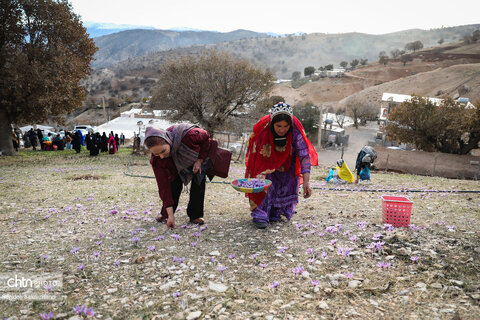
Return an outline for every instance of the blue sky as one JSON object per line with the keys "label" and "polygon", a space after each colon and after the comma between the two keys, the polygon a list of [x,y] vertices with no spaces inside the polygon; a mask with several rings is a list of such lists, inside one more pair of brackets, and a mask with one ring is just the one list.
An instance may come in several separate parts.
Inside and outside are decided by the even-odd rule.
{"label": "blue sky", "polygon": [[381,1],[377,0],[352,1],[308,0],[239,0],[233,1],[225,0],[97,0],[70,0],[75,13],[79,14],[84,22],[97,22],[149,26],[161,29],[167,29],[180,27],[225,32],[241,29],[245,29],[258,32],[271,32],[279,34],[286,34],[299,32],[312,33],[333,33],[356,32],[375,34],[381,34],[415,28],[426,29],[472,24],[480,24],[480,1],[464,0],[424,0]]}

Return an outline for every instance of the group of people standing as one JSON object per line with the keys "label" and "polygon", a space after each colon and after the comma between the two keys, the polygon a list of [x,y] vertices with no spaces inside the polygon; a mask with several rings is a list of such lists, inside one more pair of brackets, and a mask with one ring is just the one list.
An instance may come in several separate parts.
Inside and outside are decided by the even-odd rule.
{"label": "group of people standing", "polygon": [[[99,154],[99,152],[108,152],[111,154],[115,154],[118,150],[119,146],[125,144],[125,137],[122,132],[121,135],[115,134],[111,131],[108,137],[104,131],[102,135],[99,133],[88,133],[84,136],[80,130],[76,130],[72,132],[65,132],[63,138],[60,134],[50,133],[44,135],[42,130],[40,129],[35,130],[32,128],[23,135],[24,147],[28,148],[32,147],[35,151],[39,146],[41,150],[47,151],[73,149],[80,154],[82,146],[85,146],[88,151],[89,149],[91,157]],[[20,136],[14,131],[12,131],[12,141],[15,149],[18,151]]]}
{"label": "group of people standing", "polygon": [[120,144],[124,144],[124,138],[123,134],[120,136],[123,136],[123,139],[120,138],[118,134],[114,134],[112,130],[107,138],[105,131],[101,136],[99,132],[95,133],[88,133],[85,138],[85,144],[86,148],[90,151],[90,156],[97,156],[101,152],[107,152],[110,154],[115,154],[119,148]]}
{"label": "group of people standing", "polygon": [[[309,198],[312,192],[310,186],[310,167],[318,165],[317,153],[307,137],[300,121],[294,116],[291,106],[285,103],[278,103],[271,108],[271,113],[263,117],[255,124],[249,140],[246,157],[245,178],[269,179],[272,183],[268,190],[258,193],[246,194],[250,203],[252,222],[256,228],[265,229],[271,223],[281,220],[283,215],[289,221],[294,214],[299,195],[299,186],[302,185],[304,198]],[[187,213],[191,223],[203,224],[206,171],[208,167],[211,142],[208,132],[196,126],[187,124],[178,124],[164,130],[146,127],[145,146],[152,152],[150,160],[157,181],[159,196],[163,203],[161,214],[156,221],[166,223],[169,228],[176,228],[174,216],[183,187],[191,183]]]}

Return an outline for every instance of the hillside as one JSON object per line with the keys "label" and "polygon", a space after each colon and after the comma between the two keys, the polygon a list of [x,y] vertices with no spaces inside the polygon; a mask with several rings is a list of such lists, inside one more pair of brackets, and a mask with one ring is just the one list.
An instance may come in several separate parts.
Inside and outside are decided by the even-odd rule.
{"label": "hillside", "polygon": [[[398,49],[402,50],[407,43],[420,40],[425,48],[436,46],[441,38],[448,44],[459,41],[466,34],[470,34],[475,30],[480,29],[480,24],[472,25],[430,30],[424,30],[416,29],[381,35],[374,35],[358,33],[332,34],[323,34],[319,33],[296,36],[291,35],[281,38],[266,37],[262,38],[252,38],[193,47],[165,51],[151,52],[150,54],[116,64],[113,68],[118,71],[130,72],[154,67],[159,64],[170,54],[176,55],[180,54],[197,53],[206,49],[216,49],[226,51],[237,57],[246,57],[251,61],[275,72],[278,78],[289,79],[294,71],[303,71],[305,67],[312,66],[316,68],[332,63],[337,67],[341,61],[349,62],[354,59],[367,59],[371,61],[377,61],[379,52],[384,51],[388,54],[393,50]],[[98,43],[101,51],[104,44]],[[125,45],[119,38],[119,45]],[[131,51],[136,48],[132,46]]]}
{"label": "hillside", "polygon": [[95,61],[91,64],[95,68],[99,68],[107,66],[120,61],[144,55],[158,51],[163,51],[175,48],[217,43],[221,42],[230,41],[246,38],[265,37],[266,34],[243,30],[238,30],[226,33],[207,31],[190,31],[156,30],[134,29],[136,30],[128,30],[94,38],[96,46],[99,48],[94,57]]}

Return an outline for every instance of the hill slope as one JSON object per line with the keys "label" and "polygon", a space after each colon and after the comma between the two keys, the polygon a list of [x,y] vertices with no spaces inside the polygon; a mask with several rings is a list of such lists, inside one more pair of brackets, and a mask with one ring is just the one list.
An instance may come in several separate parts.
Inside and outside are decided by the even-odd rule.
{"label": "hill slope", "polygon": [[207,31],[182,31],[182,32],[170,30],[151,30],[137,29],[135,30],[129,30],[94,38],[96,44],[99,49],[95,55],[95,61],[91,64],[95,68],[101,68],[117,62],[151,53],[157,51],[162,51],[180,47],[185,47],[223,42],[245,38],[264,37],[268,35],[245,30],[238,30],[226,33]]}

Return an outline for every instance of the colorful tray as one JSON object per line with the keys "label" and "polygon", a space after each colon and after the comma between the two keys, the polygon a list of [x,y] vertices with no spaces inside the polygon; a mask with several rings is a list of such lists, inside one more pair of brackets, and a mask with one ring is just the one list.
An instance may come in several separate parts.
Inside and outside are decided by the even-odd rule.
{"label": "colorful tray", "polygon": [[238,186],[239,182],[250,180],[251,179],[238,179],[231,182],[231,186],[236,190],[240,192],[247,193],[258,193],[264,191],[266,191],[271,185],[272,183],[273,182],[267,179],[264,179],[265,183],[265,186],[261,187],[253,188],[240,187]]}

